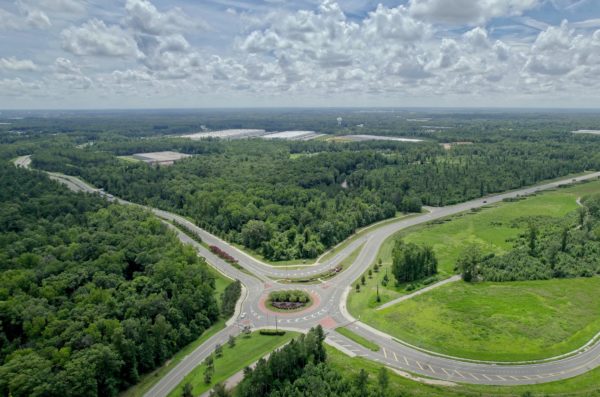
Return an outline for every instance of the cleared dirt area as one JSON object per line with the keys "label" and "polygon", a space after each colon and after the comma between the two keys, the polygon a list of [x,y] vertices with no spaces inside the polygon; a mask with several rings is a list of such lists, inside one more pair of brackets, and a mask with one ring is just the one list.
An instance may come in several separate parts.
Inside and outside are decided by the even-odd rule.
{"label": "cleared dirt area", "polygon": [[162,152],[138,153],[131,156],[134,159],[142,161],[150,164],[171,165],[176,161],[184,158],[191,157],[190,155],[177,152],[167,151]]}
{"label": "cleared dirt area", "polygon": [[421,139],[407,138],[387,136],[369,135],[347,135],[340,137],[346,140],[355,141],[383,140],[389,141],[412,142],[416,143],[417,142],[424,142]]}

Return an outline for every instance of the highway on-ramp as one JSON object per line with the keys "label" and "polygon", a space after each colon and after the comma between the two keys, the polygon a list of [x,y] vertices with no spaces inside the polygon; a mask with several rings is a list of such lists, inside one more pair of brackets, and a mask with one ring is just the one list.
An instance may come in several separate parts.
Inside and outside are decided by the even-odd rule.
{"label": "highway on-ramp", "polygon": [[[238,260],[244,271],[238,269],[220,259],[181,230],[175,229],[182,242],[194,245],[201,256],[205,257],[208,263],[230,278],[239,279],[245,287],[238,309],[226,328],[216,334],[186,357],[150,389],[146,396],[166,396],[191,370],[202,362],[214,349],[216,343],[224,344],[229,336],[237,334],[246,326],[254,329],[275,326],[304,332],[319,324],[326,328],[329,342],[340,347],[349,354],[362,356],[405,372],[452,382],[498,385],[518,385],[548,382],[573,377],[600,366],[600,344],[593,341],[572,354],[545,361],[516,363],[499,363],[468,360],[440,355],[411,346],[369,326],[353,318],[346,309],[346,300],[351,286],[373,263],[381,246],[386,238],[400,230],[463,212],[500,202],[505,199],[526,196],[567,184],[600,178],[600,171],[575,178],[570,178],[469,201],[455,205],[435,208],[428,213],[387,223],[363,233],[331,259],[308,268],[282,269],[265,264],[197,226],[182,216],[154,208],[145,207],[159,218],[172,223],[184,225],[186,229],[198,235],[207,244],[217,246]],[[266,309],[264,303],[268,292],[280,289],[303,289],[314,297],[314,304],[302,312],[275,314]],[[319,274],[334,267],[362,244],[362,249],[352,264],[339,274],[321,284],[309,285],[281,284],[274,280],[284,278],[305,277],[308,272]],[[109,200],[128,205],[137,205],[105,193],[74,177],[49,172],[51,178],[63,183],[72,190],[100,194]],[[335,327],[345,326],[379,345],[381,350],[373,352],[336,332]],[[24,155],[15,161],[17,166],[29,167],[30,158]]]}

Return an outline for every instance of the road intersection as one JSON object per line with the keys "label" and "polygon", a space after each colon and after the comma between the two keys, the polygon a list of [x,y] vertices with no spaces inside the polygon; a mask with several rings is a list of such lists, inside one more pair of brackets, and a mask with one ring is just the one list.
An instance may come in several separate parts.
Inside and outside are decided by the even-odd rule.
{"label": "road intersection", "polygon": [[[204,243],[216,246],[238,260],[244,271],[238,269],[222,260],[181,230],[174,228],[181,241],[193,245],[208,263],[227,276],[241,281],[245,291],[234,316],[223,330],[216,334],[186,357],[148,391],[147,396],[167,396],[188,373],[212,353],[217,343],[224,344],[229,336],[239,334],[245,325],[255,329],[279,327],[304,332],[320,323],[326,330],[329,342],[352,355],[362,356],[401,371],[444,381],[492,385],[521,385],[548,382],[573,377],[600,366],[600,344],[593,341],[572,354],[552,360],[511,364],[467,360],[442,355],[420,349],[398,340],[355,319],[346,309],[347,296],[353,284],[374,262],[381,246],[387,237],[403,229],[499,202],[505,199],[529,195],[580,181],[600,178],[600,171],[575,178],[570,178],[478,199],[450,206],[431,209],[428,213],[387,223],[363,233],[332,258],[308,267],[284,269],[266,264],[202,229],[180,215],[149,207],[144,207],[166,222],[182,225],[200,237]],[[261,303],[270,291],[282,289],[301,289],[318,297],[312,306],[298,313],[270,313]],[[334,268],[354,251],[362,246],[360,252],[352,264],[339,274],[323,283],[314,285],[277,283],[277,279],[305,277],[309,274],[319,274]],[[100,194],[109,200],[128,205],[138,205],[107,194],[74,177],[49,172],[51,178],[63,183],[72,190]],[[345,326],[380,346],[380,351],[374,352],[334,331],[338,326]],[[24,155],[14,162],[18,166],[29,167],[30,158]]]}

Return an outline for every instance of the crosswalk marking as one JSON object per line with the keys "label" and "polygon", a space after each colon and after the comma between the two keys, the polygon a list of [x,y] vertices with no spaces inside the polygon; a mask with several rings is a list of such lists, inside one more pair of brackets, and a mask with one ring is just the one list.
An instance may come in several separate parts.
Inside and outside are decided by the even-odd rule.
{"label": "crosswalk marking", "polygon": [[507,379],[499,375],[495,375],[495,376],[503,381],[507,381],[505,380]]}
{"label": "crosswalk marking", "polygon": [[480,379],[476,377],[473,373],[467,373],[475,379],[478,380],[480,380]]}
{"label": "crosswalk marking", "polygon": [[398,362],[398,359],[395,352],[392,352],[394,357],[395,361]]}
{"label": "crosswalk marking", "polygon": [[405,362],[407,366],[411,366],[410,365],[406,357],[405,356],[403,357]]}
{"label": "crosswalk marking", "polygon": [[452,376],[446,369],[442,367],[443,368],[441,368],[444,373],[448,376]]}
{"label": "crosswalk marking", "polygon": [[491,378],[484,374],[482,374],[483,377],[490,381],[492,381],[492,379]]}
{"label": "crosswalk marking", "polygon": [[464,378],[466,377],[457,370],[454,370],[454,372],[462,378]]}
{"label": "crosswalk marking", "polygon": [[420,362],[416,361],[417,364],[422,371],[424,369]]}
{"label": "crosswalk marking", "polygon": [[385,349],[386,348],[382,348],[383,352],[385,358],[387,359],[387,353]]}
{"label": "crosswalk marking", "polygon": [[433,367],[432,366],[427,364],[427,366],[434,375],[436,373]]}

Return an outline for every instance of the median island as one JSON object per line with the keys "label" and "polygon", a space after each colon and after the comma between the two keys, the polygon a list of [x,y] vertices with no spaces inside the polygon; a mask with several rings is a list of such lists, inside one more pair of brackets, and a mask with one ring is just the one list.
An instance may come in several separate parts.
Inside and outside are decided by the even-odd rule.
{"label": "median island", "polygon": [[310,296],[307,292],[300,290],[284,290],[282,291],[274,291],[270,293],[267,301],[267,305],[269,309],[276,311],[292,312],[304,309],[312,304]]}

